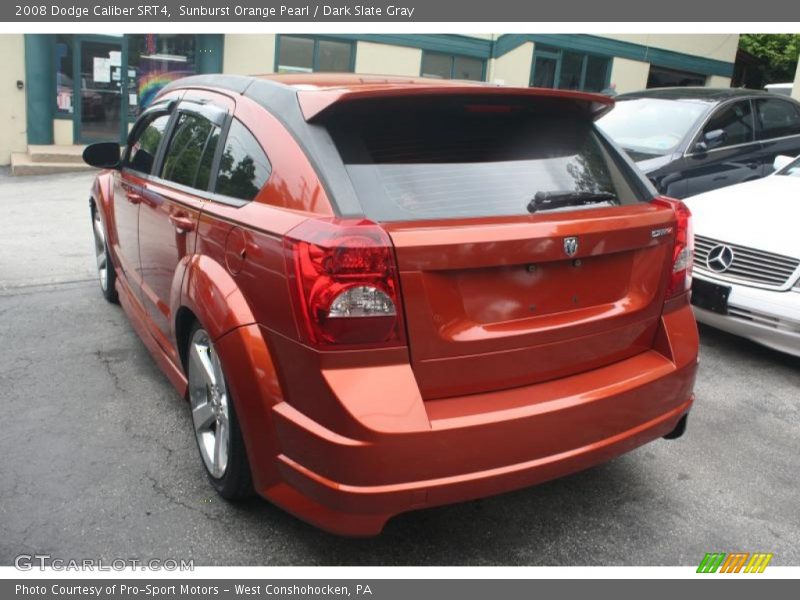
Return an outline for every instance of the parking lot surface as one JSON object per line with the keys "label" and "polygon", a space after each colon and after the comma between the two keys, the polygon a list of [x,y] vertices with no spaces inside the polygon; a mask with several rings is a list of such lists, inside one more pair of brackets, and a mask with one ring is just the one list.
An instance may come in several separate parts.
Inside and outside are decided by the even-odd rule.
{"label": "parking lot surface", "polygon": [[660,440],[602,466],[539,486],[482,500],[406,514],[391,520],[380,538],[347,540],[318,531],[257,498],[233,505],[219,499],[207,483],[193,437],[188,408],[158,370],[119,307],[103,302],[94,274],[87,196],[91,178],[85,174],[16,179],[0,176],[0,339],[3,347],[0,380],[3,431],[0,444],[0,564],[11,565],[16,554],[45,553],[57,558],[183,558],[207,565],[696,565],[707,551],[773,552],[775,565],[800,565],[800,478],[800,361],[710,329],[702,329],[701,368],[687,434],[677,441]]}

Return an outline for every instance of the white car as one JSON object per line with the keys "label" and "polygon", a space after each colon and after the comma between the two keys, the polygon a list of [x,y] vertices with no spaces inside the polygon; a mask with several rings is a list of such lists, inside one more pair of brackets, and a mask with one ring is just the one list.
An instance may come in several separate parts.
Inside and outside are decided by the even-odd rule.
{"label": "white car", "polygon": [[778,351],[800,356],[800,159],[780,156],[775,159],[775,173],[765,178],[704,193],[685,200],[693,215],[695,238],[695,254],[693,274],[692,301],[698,321],[746,338]]}
{"label": "white car", "polygon": [[772,93],[787,96],[792,96],[793,90],[793,83],[778,83],[776,84],[769,84],[764,86],[765,90]]}

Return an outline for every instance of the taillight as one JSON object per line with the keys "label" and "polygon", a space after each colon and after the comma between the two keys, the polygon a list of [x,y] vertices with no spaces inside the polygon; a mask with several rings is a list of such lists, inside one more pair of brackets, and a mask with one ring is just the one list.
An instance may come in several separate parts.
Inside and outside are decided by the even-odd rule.
{"label": "taillight", "polygon": [[678,296],[688,291],[691,287],[691,279],[694,251],[694,241],[691,216],[691,212],[683,202],[670,198],[660,197],[655,199],[654,203],[671,208],[675,214],[676,218],[675,235],[672,256],[672,267],[668,275],[668,280],[666,292],[666,300]]}
{"label": "taillight", "polygon": [[295,312],[302,335],[313,345],[332,349],[351,346],[387,346],[400,345],[404,342],[398,281],[392,243],[387,233],[372,221],[352,219],[309,219],[292,229],[285,237],[287,268],[296,308]]}

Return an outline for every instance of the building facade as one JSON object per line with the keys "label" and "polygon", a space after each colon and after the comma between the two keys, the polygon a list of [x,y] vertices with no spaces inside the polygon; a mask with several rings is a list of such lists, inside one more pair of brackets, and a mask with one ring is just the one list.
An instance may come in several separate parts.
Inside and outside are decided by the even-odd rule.
{"label": "building facade", "polygon": [[620,34],[616,35],[518,34],[452,35],[420,34],[338,34],[332,35],[260,34],[186,34],[79,35],[20,34],[0,36],[2,94],[0,106],[0,124],[7,133],[0,141],[0,164],[9,164],[13,153],[25,153],[29,145],[71,145],[111,139],[123,140],[131,124],[160,88],[175,79],[197,73],[252,74],[327,71],[476,80],[506,85],[551,87],[610,93],[673,85],[729,86],[738,44],[738,34]]}

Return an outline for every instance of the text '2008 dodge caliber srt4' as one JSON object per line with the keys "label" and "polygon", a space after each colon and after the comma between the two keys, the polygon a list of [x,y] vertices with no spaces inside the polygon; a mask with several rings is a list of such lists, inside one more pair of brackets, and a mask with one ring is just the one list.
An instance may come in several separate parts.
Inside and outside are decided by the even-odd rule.
{"label": "text '2008 dodge caliber srt4'", "polygon": [[661,197],[594,123],[614,102],[603,96],[575,92],[434,81],[333,75],[258,77],[194,76],[168,86],[138,120],[121,155],[117,143],[91,145],[84,154],[88,163],[108,169],[98,175],[90,196],[100,277],[105,298],[119,301],[162,369],[190,402],[198,447],[212,484],[227,499],[255,492],[322,529],[349,535],[376,535],[393,514],[521,488],[586,468],[658,438],[680,436],[691,406],[698,353],[697,329],[689,303],[692,239],[689,212],[681,202]]}

